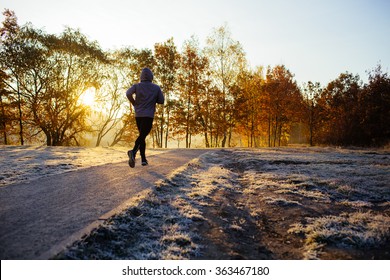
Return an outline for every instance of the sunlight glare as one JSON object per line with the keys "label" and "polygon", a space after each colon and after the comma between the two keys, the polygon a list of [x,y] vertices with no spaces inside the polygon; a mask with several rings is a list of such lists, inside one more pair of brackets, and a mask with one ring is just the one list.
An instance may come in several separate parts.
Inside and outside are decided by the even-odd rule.
{"label": "sunlight glare", "polygon": [[95,104],[96,90],[94,87],[90,87],[85,91],[83,93],[80,97],[80,102],[83,104],[92,108]]}

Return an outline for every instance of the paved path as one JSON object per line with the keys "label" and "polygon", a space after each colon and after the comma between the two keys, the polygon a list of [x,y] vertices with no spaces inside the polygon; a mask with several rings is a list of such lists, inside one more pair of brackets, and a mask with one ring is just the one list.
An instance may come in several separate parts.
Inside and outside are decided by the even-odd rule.
{"label": "paved path", "polygon": [[62,174],[44,178],[27,183],[16,184],[0,188],[0,259],[31,259],[48,258],[59,248],[64,246],[74,239],[80,238],[82,233],[98,225],[102,216],[108,216],[113,213],[113,209],[119,209],[124,206],[126,201],[143,191],[153,186],[156,181],[165,177],[176,168],[199,156],[208,150],[192,149],[183,149],[179,150],[172,150],[149,157],[150,166],[144,167],[139,164],[132,170],[126,162],[105,165]]}

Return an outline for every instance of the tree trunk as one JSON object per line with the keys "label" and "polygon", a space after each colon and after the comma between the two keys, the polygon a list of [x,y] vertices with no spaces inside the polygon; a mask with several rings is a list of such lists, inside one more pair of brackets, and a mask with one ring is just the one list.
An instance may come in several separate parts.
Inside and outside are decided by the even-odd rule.
{"label": "tree trunk", "polygon": [[313,109],[314,105],[312,103],[310,110],[310,118],[309,122],[310,130],[310,146],[313,146],[313,125],[314,127],[313,122],[313,116],[314,114]]}
{"label": "tree trunk", "polygon": [[47,131],[44,130],[44,132],[46,136],[46,145],[48,146],[52,146],[52,139],[51,134]]}
{"label": "tree trunk", "polygon": [[0,101],[2,113],[2,120],[1,124],[3,132],[3,136],[4,144],[7,145],[8,145],[6,129],[6,116],[4,106],[4,104],[2,100],[2,96],[0,96]]}
{"label": "tree trunk", "polygon": [[19,91],[18,92],[18,104],[19,120],[19,125],[20,129],[19,131],[20,139],[20,143],[23,147],[24,144],[23,131],[23,124],[22,120],[23,114],[22,116],[21,99],[21,95]]}
{"label": "tree trunk", "polygon": [[162,117],[160,125],[160,136],[159,147],[162,148],[163,148],[163,132],[164,118]]}
{"label": "tree trunk", "polygon": [[210,146],[208,138],[208,136],[207,129],[204,133],[205,140],[205,144],[206,148],[209,148]]}
{"label": "tree trunk", "polygon": [[271,147],[271,116],[269,112],[268,119],[268,147]]}
{"label": "tree trunk", "polygon": [[224,128],[224,133],[223,138],[221,144],[221,145],[224,149],[226,142],[227,138],[227,134],[225,129]]}
{"label": "tree trunk", "polygon": [[165,148],[167,148],[168,144],[167,146],[168,141],[169,131],[169,112],[168,110],[167,120],[167,124],[165,138]]}
{"label": "tree trunk", "polygon": [[276,147],[277,131],[278,131],[278,117],[276,117],[275,120],[274,134],[273,138],[274,136],[273,141],[273,147]]}

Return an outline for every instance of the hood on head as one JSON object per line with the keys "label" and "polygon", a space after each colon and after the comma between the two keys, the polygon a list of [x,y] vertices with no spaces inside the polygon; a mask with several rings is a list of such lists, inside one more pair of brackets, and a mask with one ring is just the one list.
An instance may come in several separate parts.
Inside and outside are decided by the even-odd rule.
{"label": "hood on head", "polygon": [[153,75],[152,71],[148,68],[146,68],[142,69],[142,70],[140,78],[141,82],[144,81],[150,81],[150,83],[153,79]]}

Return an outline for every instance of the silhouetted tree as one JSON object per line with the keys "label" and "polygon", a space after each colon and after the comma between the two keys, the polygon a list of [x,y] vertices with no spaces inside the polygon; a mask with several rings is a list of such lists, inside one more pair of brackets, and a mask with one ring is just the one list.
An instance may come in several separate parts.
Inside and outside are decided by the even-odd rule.
{"label": "silhouetted tree", "polygon": [[319,82],[314,83],[310,81],[304,86],[303,90],[305,94],[304,105],[305,110],[304,113],[304,122],[307,124],[309,132],[309,142],[310,146],[314,146],[314,140],[316,136],[317,130],[321,124],[320,114],[319,109],[320,108],[317,103],[322,91],[322,88]]}
{"label": "silhouetted tree", "polygon": [[321,95],[322,102],[320,102],[321,110],[323,113],[322,117],[324,121],[324,125],[322,141],[324,143],[335,145],[356,145],[360,135],[360,125],[361,103],[360,96],[361,94],[360,79],[358,75],[353,75],[347,72],[348,73],[343,73],[335,80],[330,82]]}
{"label": "silhouetted tree", "polygon": [[8,78],[5,72],[1,68],[0,71],[0,133],[2,134],[3,138],[2,140],[3,144],[8,145],[7,126],[10,122],[11,117],[9,99],[9,93],[6,88],[6,84],[5,82]]}
{"label": "silhouetted tree", "polygon": [[361,101],[363,105],[362,111],[360,112],[361,118],[360,117],[361,129],[364,133],[359,142],[363,145],[371,145],[378,146],[388,144],[390,140],[390,78],[388,73],[383,73],[380,64],[375,69],[369,72],[369,76],[368,83],[363,88]]}
{"label": "silhouetted tree", "polygon": [[167,148],[170,128],[170,121],[173,104],[172,99],[173,94],[177,81],[177,71],[179,67],[179,54],[172,37],[165,42],[155,44],[154,53],[155,61],[156,63],[155,74],[157,81],[160,85],[165,97],[165,105],[157,107],[156,118],[158,125],[154,128],[159,130],[159,139],[161,142],[159,146]]}
{"label": "silhouetted tree", "polygon": [[6,81],[4,78],[5,88],[10,93],[10,97],[15,100],[14,104],[16,104],[18,113],[19,133],[20,144],[24,146],[24,140],[23,125],[24,127],[22,105],[23,99],[21,87],[21,82],[23,74],[25,71],[26,64],[24,61],[24,52],[22,47],[26,44],[25,39],[21,36],[20,27],[17,22],[17,18],[14,12],[7,9],[3,12],[5,18],[0,29],[0,61],[1,67],[7,76]]}

